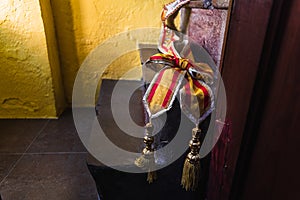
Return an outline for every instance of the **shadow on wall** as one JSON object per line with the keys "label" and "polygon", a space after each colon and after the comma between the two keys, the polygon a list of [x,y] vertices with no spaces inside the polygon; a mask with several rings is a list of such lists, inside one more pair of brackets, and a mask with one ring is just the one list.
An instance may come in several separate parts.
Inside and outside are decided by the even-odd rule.
{"label": "shadow on wall", "polygon": [[[138,28],[155,27],[159,28],[161,24],[160,16],[162,7],[165,3],[170,2],[170,0],[156,0],[146,1],[126,0],[128,1],[116,0],[112,1],[106,0],[67,0],[63,1],[59,0],[51,0],[52,11],[53,13],[59,50],[61,69],[64,81],[65,92],[68,103],[70,104],[72,100],[72,94],[73,86],[79,67],[89,53],[96,47],[104,41],[120,33]],[[130,56],[125,56],[111,66],[107,75],[113,75],[106,78],[117,79],[121,77],[120,71],[124,69],[128,69],[127,66],[131,67],[139,65],[138,58],[138,53],[135,53],[135,59],[132,60]],[[119,46],[116,42],[114,45]]]}
{"label": "shadow on wall", "polygon": [[56,118],[61,113],[65,106],[65,102],[59,63],[57,45],[54,28],[53,18],[50,6],[50,1],[38,1],[34,0],[18,1],[7,0],[0,2],[0,62],[0,118]]}
{"label": "shadow on wall", "polygon": [[[75,80],[76,75],[80,65],[78,58],[77,45],[77,41],[75,35],[75,31],[80,31],[80,23],[75,25],[74,20],[73,7],[72,0],[67,0],[63,1],[59,0],[51,0],[51,4],[53,15],[55,27],[58,46],[59,51],[60,63],[63,80],[65,91],[66,98],[68,103],[71,103],[72,92],[73,84]],[[81,21],[80,20],[77,15],[77,21]]]}

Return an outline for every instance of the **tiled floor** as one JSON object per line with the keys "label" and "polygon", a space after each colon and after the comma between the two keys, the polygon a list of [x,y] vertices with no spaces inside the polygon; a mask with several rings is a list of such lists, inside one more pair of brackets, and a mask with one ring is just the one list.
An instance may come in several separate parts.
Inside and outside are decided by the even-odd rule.
{"label": "tiled floor", "polygon": [[87,153],[78,136],[73,122],[71,109],[63,113],[59,120],[0,120],[0,193],[3,200],[41,200],[45,199],[54,200],[97,200],[97,195],[96,187],[86,165],[86,159]]}
{"label": "tiled floor", "polygon": [[[90,157],[82,144],[78,136],[74,123],[71,108],[62,114],[58,120],[0,120],[0,193],[3,200],[96,200],[98,199],[96,186],[87,168],[86,162],[100,164]],[[111,93],[116,83],[116,81],[103,81],[100,98],[96,108],[99,116],[99,121],[104,131],[110,133],[109,138],[118,145],[127,150],[140,152],[142,145],[142,139],[138,140],[123,133],[114,122],[111,112],[110,104]],[[144,114],[141,108],[141,92],[138,90],[133,96],[130,101],[131,116],[136,123],[143,126],[144,120],[143,116]],[[122,85],[126,88],[128,84],[138,84],[124,81]],[[124,93],[119,94],[119,100],[123,102]]]}
{"label": "tiled floor", "polygon": [[[113,200],[128,199],[151,199],[201,199],[203,191],[189,192],[184,191],[180,185],[182,165],[186,156],[184,155],[174,163],[163,170],[157,171],[160,180],[150,186],[146,180],[147,174],[133,174],[120,172],[104,166],[88,154],[80,140],[73,122],[71,109],[64,112],[58,120],[0,120],[0,193],[3,200],[98,200],[96,185],[87,167],[88,162],[95,178],[103,199]],[[99,123],[107,136],[115,145],[127,151],[134,152],[141,152],[143,147],[143,138],[135,138],[123,132],[114,120],[111,104],[112,93],[117,81],[107,80],[102,80],[101,91],[96,107]],[[138,126],[143,126],[145,121],[145,115],[141,101],[144,88],[139,88],[132,95],[129,102],[130,117]],[[165,127],[160,131],[166,133],[159,136],[171,135],[177,132],[177,123],[180,118],[179,106],[177,102],[169,113]],[[115,104],[115,106],[124,106],[126,89],[141,84],[130,81],[122,81],[121,87],[125,88],[119,91],[117,98],[120,105]],[[128,114],[119,112],[119,117],[126,119]],[[203,188],[205,189],[206,179],[203,179]],[[145,130],[141,129],[141,137]],[[131,129],[136,132],[140,130]],[[166,136],[167,140],[172,139]],[[188,140],[184,143],[188,144]],[[144,194],[148,194],[145,198]]]}

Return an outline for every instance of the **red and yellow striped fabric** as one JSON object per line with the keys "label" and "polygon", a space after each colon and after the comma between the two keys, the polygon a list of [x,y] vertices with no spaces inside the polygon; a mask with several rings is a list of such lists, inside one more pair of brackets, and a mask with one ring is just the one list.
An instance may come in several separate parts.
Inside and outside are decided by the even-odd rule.
{"label": "red and yellow striped fabric", "polygon": [[166,67],[160,70],[156,75],[150,84],[143,99],[146,108],[150,117],[154,118],[158,116],[171,108],[173,102],[180,89],[180,103],[183,111],[196,125],[199,120],[211,107],[212,100],[213,96],[210,87],[206,85],[200,72],[196,76],[190,73],[190,69],[196,69],[194,65],[189,60],[180,58],[169,54],[156,54],[151,56],[148,62],[164,64]]}

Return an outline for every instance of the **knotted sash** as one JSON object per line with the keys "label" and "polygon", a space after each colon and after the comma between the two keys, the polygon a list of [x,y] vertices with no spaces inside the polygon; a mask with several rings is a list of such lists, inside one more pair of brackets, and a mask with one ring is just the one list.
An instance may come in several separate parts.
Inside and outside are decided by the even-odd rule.
{"label": "knotted sash", "polygon": [[[193,123],[197,124],[201,121],[210,113],[213,106],[213,95],[210,87],[205,82],[205,77],[209,68],[208,64],[202,63],[193,64],[190,60],[176,57],[175,55],[169,54],[163,54],[159,53],[150,57],[146,64],[151,63],[162,64],[163,68],[155,75],[143,98],[143,101],[150,118],[154,118],[157,117],[171,108],[177,94],[180,93],[180,103],[182,110]],[[200,73],[205,70],[206,73]]]}
{"label": "knotted sash", "polygon": [[[197,125],[207,117],[211,113],[214,108],[214,96],[211,87],[214,80],[214,72],[208,64],[195,62],[194,56],[191,50],[189,41],[186,35],[184,35],[170,28],[168,24],[168,19],[172,18],[173,21],[175,15],[177,15],[179,9],[186,4],[190,2],[189,0],[177,0],[164,6],[161,17],[162,21],[162,30],[160,36],[158,48],[161,53],[151,56],[145,64],[149,68],[157,72],[150,84],[143,98],[143,102],[150,119],[157,117],[167,111],[171,108],[177,94],[179,93],[181,109],[190,120]],[[172,20],[170,23],[173,24]]]}

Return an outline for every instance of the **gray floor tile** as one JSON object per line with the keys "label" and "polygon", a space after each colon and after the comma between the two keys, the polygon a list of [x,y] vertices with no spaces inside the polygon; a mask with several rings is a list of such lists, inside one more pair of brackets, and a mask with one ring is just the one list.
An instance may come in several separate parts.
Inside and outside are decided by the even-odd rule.
{"label": "gray floor tile", "polygon": [[54,200],[93,200],[97,199],[96,187],[92,178],[88,171],[85,161],[86,158],[86,154],[65,154],[63,155],[24,155],[17,165],[7,178],[5,179],[0,187],[0,193],[4,200],[41,200],[45,199]]}
{"label": "gray floor tile", "polygon": [[0,154],[0,184],[1,182],[4,178],[4,177],[8,175],[9,172],[13,167],[17,161],[21,156],[22,155],[14,155]]}
{"label": "gray floor tile", "polygon": [[81,142],[76,130],[73,120],[71,108],[63,113],[58,120],[51,120],[46,127],[41,133],[31,146],[27,152],[28,153],[51,152],[86,152],[86,150]]}
{"label": "gray floor tile", "polygon": [[48,120],[0,120],[0,153],[22,153],[26,150],[33,140],[40,132],[45,126],[48,122]]}

